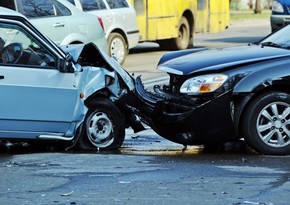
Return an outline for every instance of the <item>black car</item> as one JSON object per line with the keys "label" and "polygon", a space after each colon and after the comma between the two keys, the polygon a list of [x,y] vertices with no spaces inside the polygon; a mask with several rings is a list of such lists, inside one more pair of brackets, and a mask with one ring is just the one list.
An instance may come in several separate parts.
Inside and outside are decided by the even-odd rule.
{"label": "black car", "polygon": [[149,125],[161,136],[175,142],[186,145],[197,145],[201,144],[210,145],[235,139],[244,138],[251,147],[262,153],[279,155],[290,154],[290,35],[290,25],[266,37],[259,42],[243,46],[208,50],[209,49],[196,49],[173,52],[164,55],[158,64],[158,69],[168,73],[170,79],[167,85],[154,85],[154,91],[146,91],[139,76],[136,80],[136,99],[131,104],[132,108],[142,121]]}

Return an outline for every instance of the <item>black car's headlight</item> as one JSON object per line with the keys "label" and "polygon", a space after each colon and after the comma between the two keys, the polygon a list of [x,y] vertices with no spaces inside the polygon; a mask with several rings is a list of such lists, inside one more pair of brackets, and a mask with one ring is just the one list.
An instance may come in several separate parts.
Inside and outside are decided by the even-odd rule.
{"label": "black car's headlight", "polygon": [[223,74],[207,74],[209,75],[204,75],[191,78],[185,81],[182,85],[180,89],[180,92],[184,94],[193,95],[203,93],[207,93],[215,91],[217,89],[222,86],[224,82],[228,79],[228,76]]}

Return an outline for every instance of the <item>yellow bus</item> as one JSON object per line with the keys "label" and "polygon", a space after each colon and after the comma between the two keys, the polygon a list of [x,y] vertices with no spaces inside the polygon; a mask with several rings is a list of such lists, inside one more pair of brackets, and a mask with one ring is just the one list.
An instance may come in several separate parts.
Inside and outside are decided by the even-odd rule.
{"label": "yellow bus", "polygon": [[140,33],[140,42],[150,41],[159,43],[160,47],[164,49],[177,50],[185,49],[193,43],[193,34],[199,32],[218,32],[226,29],[229,25],[230,20],[229,5],[229,0],[129,0],[129,1],[136,11],[137,17],[137,21]]}

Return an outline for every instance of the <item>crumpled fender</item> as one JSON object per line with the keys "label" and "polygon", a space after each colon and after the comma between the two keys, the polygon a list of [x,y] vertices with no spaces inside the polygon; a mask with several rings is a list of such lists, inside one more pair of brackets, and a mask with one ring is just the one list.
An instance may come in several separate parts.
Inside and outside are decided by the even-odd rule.
{"label": "crumpled fender", "polygon": [[[105,82],[105,77],[106,75],[110,76],[115,79],[116,77],[117,79],[116,72],[112,71],[113,72],[106,70],[108,69],[97,67],[86,66],[81,68],[83,68],[83,72],[76,72],[76,77],[80,84],[78,85],[83,92],[85,94],[84,99],[85,100],[90,96],[97,91],[102,89],[106,87]],[[118,80],[115,80],[114,83],[118,83]]]}

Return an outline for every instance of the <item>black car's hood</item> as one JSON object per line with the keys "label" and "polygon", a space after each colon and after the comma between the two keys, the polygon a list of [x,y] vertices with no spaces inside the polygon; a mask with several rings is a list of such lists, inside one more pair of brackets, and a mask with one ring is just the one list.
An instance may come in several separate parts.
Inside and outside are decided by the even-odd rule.
{"label": "black car's hood", "polygon": [[243,46],[226,48],[219,49],[205,50],[188,54],[165,62],[159,65],[158,69],[166,72],[175,74],[180,75],[187,75],[192,74],[196,72],[210,71],[217,71],[224,68],[231,66],[236,66],[244,64],[259,62],[260,61],[273,59],[288,56],[290,56],[290,51],[286,49],[282,49],[278,48],[262,46],[258,45],[251,45],[247,46]]}

